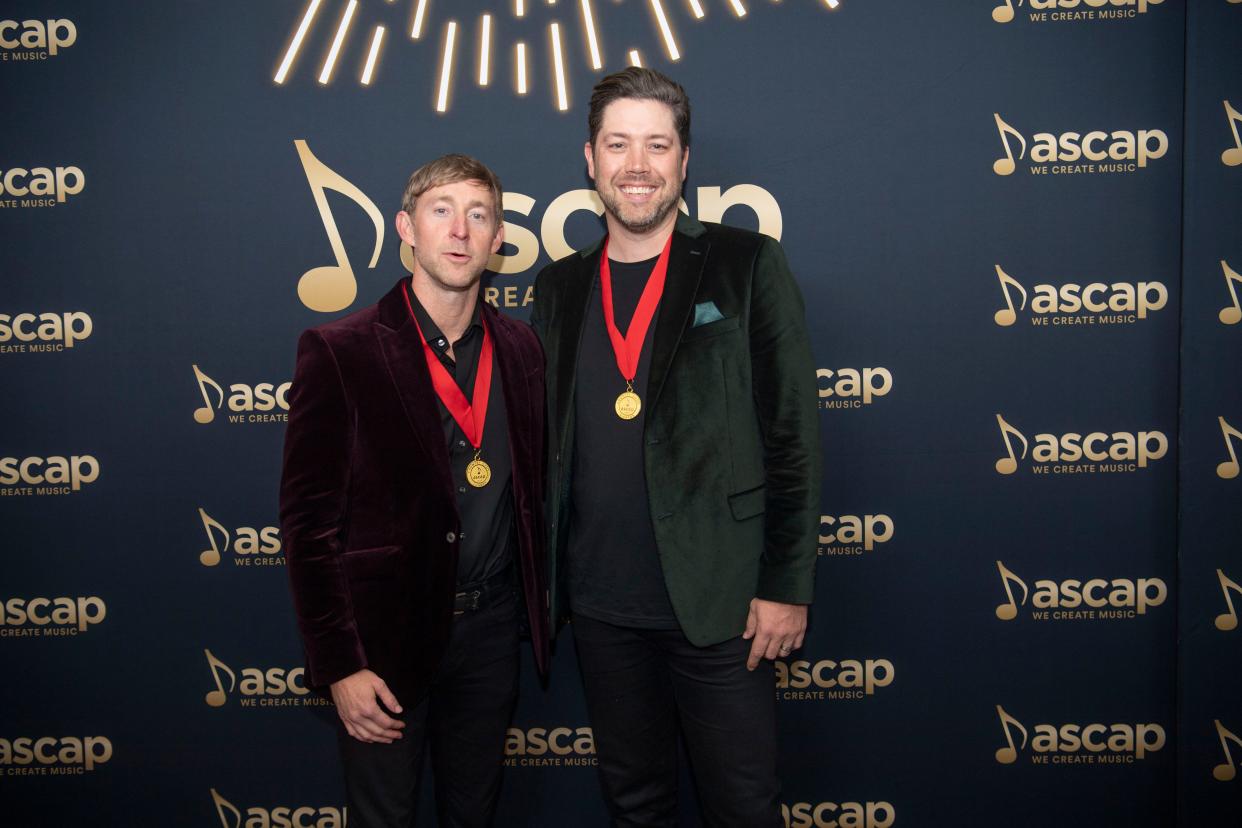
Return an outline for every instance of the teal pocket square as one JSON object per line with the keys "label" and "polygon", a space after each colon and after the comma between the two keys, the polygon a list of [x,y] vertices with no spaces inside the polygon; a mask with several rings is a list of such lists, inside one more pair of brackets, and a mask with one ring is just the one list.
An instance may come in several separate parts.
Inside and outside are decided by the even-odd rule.
{"label": "teal pocket square", "polygon": [[724,318],[722,314],[712,300],[702,303],[695,304],[695,314],[692,327],[698,327]]}

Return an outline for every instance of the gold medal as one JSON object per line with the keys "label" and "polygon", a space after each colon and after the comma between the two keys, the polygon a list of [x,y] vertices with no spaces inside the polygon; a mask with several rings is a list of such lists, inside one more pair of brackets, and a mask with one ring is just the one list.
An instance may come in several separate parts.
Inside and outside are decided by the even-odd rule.
{"label": "gold medal", "polygon": [[641,409],[641,399],[631,388],[617,396],[614,406],[615,410],[618,417],[624,420],[631,420],[638,416]]}
{"label": "gold medal", "polygon": [[480,459],[477,456],[467,465],[465,474],[468,483],[477,488],[485,487],[491,480],[492,473],[489,465]]}

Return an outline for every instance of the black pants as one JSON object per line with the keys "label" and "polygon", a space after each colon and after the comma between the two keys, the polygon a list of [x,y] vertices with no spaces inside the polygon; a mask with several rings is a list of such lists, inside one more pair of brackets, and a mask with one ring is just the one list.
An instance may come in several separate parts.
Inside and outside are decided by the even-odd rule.
{"label": "black pants", "polygon": [[689,751],[706,825],[763,828],[783,826],[776,773],[775,694],[773,665],[766,660],[752,673],[745,669],[751,642],[737,638],[704,649],[693,646],[680,630],[650,630],[625,628],[577,615],[572,624],[599,761],[600,778],[614,827],[655,828],[677,825],[677,738],[678,724]]}
{"label": "black pants", "polygon": [[437,814],[440,828],[480,828],[491,825],[500,790],[505,736],[517,696],[518,659],[518,626],[515,587],[508,583],[485,596],[486,607],[455,616],[448,648],[427,697],[399,717],[406,723],[402,738],[391,744],[365,743],[352,738],[339,725],[339,746],[344,767],[351,828],[409,828],[415,824],[424,751],[429,744],[434,773]]}

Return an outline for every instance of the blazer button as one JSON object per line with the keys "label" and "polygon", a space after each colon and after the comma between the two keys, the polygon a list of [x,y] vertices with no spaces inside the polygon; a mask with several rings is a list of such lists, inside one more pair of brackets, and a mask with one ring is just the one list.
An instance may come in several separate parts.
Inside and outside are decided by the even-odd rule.
{"label": "blazer button", "polygon": [[456,533],[450,530],[446,535],[446,541],[451,544],[456,541],[457,537]]}

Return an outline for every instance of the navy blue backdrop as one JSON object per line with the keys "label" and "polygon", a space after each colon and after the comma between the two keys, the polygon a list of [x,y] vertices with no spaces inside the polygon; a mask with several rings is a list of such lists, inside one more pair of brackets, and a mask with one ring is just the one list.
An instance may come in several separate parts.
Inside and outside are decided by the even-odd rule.
{"label": "navy blue backdrop", "polygon": [[[582,154],[588,93],[596,79],[635,60],[673,75],[692,95],[694,132],[685,210],[780,237],[804,292],[816,358],[825,458],[817,597],[805,650],[777,664],[784,807],[788,826],[1234,826],[1241,815],[1242,705],[1236,612],[1242,605],[1242,385],[1239,381],[1242,271],[1242,5],[1228,0],[783,0],[292,0],[171,4],[12,0],[0,13],[0,221],[4,280],[0,303],[0,822],[6,825],[345,825],[330,706],[306,694],[281,553],[275,497],[294,342],[300,330],[375,301],[404,270],[392,222],[408,172],[445,151],[483,158],[504,180],[507,242],[486,281],[488,301],[526,319],[538,268],[602,233]],[[501,825],[605,825],[573,650],[564,640],[545,692],[527,659],[520,705],[510,732]],[[685,825],[695,825],[693,778],[686,768]]]}

